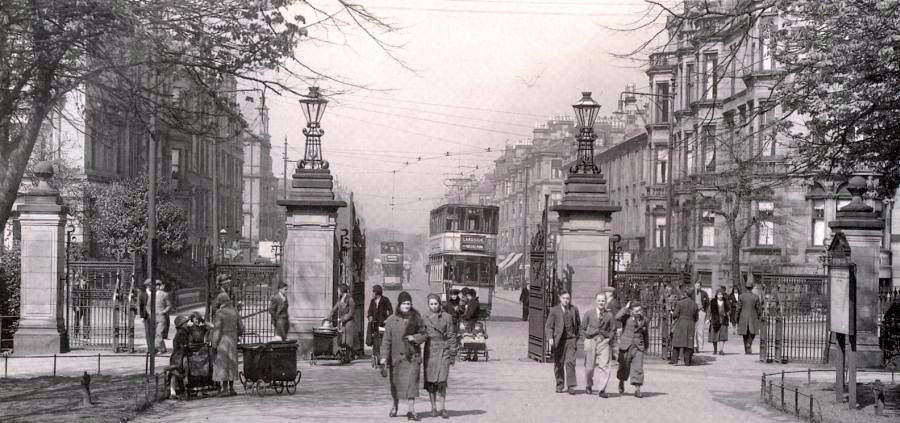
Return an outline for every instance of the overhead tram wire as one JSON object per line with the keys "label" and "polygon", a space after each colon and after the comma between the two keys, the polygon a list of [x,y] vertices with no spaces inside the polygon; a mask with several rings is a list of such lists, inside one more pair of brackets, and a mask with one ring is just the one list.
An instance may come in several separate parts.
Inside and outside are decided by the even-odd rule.
{"label": "overhead tram wire", "polygon": [[[381,100],[432,106],[474,111],[500,113],[505,114],[522,116],[541,119],[546,118],[541,115],[521,112],[509,111],[477,107],[456,105],[427,102],[422,101],[398,98],[378,96],[367,96],[366,98]],[[345,94],[350,97],[359,96],[355,94]]]}
{"label": "overhead tram wire", "polygon": [[645,15],[650,8],[646,6],[642,12],[563,12],[531,11],[501,10],[477,9],[469,9],[459,8],[455,9],[447,8],[421,7],[383,6],[371,6],[370,9],[376,12],[380,9],[385,10],[390,10],[414,12],[430,12],[452,14],[473,14],[500,15],[509,16],[513,15],[528,16],[585,17],[629,17],[639,15]]}
{"label": "overhead tram wire", "polygon": [[[521,127],[530,129],[534,129],[534,125],[521,123],[500,121],[480,118],[476,117],[460,115],[450,114],[440,112],[424,110],[420,108],[398,106],[396,105],[389,105],[393,109],[397,109],[421,113],[461,119],[470,120],[498,125],[503,125]],[[386,105],[375,102],[354,99],[348,102],[351,103],[361,103],[372,106],[385,107]],[[523,120],[526,118],[518,118]]]}
{"label": "overhead tram wire", "polygon": [[344,107],[355,110],[366,112],[407,119],[431,123],[456,127],[465,129],[469,129],[483,131],[493,133],[518,137],[522,137],[523,134],[503,130],[480,127],[461,124],[413,116],[401,114],[367,109],[355,106],[344,105]]}
{"label": "overhead tram wire", "polygon": [[473,148],[483,147],[483,144],[479,145],[457,141],[413,131],[403,128],[393,126],[377,122],[370,121],[347,115],[334,111],[330,111],[330,114],[338,116],[342,118],[351,120],[370,125],[378,126],[413,135],[446,143]]}

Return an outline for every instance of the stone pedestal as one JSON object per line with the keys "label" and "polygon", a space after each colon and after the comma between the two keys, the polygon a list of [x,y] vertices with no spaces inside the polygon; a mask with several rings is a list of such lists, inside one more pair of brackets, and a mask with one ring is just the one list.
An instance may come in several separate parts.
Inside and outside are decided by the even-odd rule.
{"label": "stone pedestal", "polygon": [[67,209],[62,203],[59,193],[48,185],[47,181],[53,174],[50,164],[44,161],[36,166],[35,175],[42,179],[39,186],[22,197],[22,201],[17,207],[21,229],[21,303],[19,328],[14,336],[14,354],[19,355],[49,354],[69,352],[63,315],[65,302],[63,280],[65,268],[65,229]]}
{"label": "stone pedestal", "polygon": [[[856,265],[856,318],[857,368],[881,367],[883,363],[883,355],[877,339],[877,317],[879,276],[884,223],[873,209],[863,202],[861,196],[865,189],[865,180],[855,176],[850,182],[849,189],[853,195],[853,201],[838,211],[836,220],[829,223],[832,231],[843,231],[851,250],[850,261]],[[830,357],[836,357],[834,350],[836,346],[832,344]]]}
{"label": "stone pedestal", "polygon": [[551,209],[558,213],[560,229],[557,253],[557,274],[561,281],[560,287],[571,286],[572,301],[582,312],[593,307],[595,295],[599,289],[610,286],[609,275],[609,253],[610,225],[613,213],[622,209],[610,203],[605,180],[601,174],[570,174],[565,182],[563,203]]}
{"label": "stone pedestal", "polygon": [[282,200],[277,203],[286,208],[286,235],[282,256],[282,280],[288,284],[288,292],[290,328],[288,337],[299,341],[299,354],[304,357],[312,350],[313,328],[319,327],[333,305],[335,268],[335,234],[337,209],[346,206],[346,202],[334,200],[332,177],[327,169],[304,170],[299,168],[293,176],[292,187],[287,200]]}

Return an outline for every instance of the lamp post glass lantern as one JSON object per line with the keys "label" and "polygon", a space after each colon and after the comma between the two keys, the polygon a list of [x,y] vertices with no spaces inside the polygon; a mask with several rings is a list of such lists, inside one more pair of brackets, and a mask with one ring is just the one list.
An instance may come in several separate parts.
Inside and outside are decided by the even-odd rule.
{"label": "lamp post glass lantern", "polygon": [[225,238],[227,234],[227,230],[223,228],[219,231],[218,236],[219,236],[220,254],[220,262],[224,262],[225,254]]}
{"label": "lamp post glass lantern", "polygon": [[329,166],[327,161],[323,160],[321,148],[321,137],[325,134],[320,125],[321,120],[328,102],[321,95],[318,87],[310,87],[308,95],[304,98],[300,100],[301,109],[307,122],[307,127],[302,130],[306,138],[305,145],[304,159],[298,162],[298,169],[328,169]]}
{"label": "lamp post glass lantern", "polygon": [[578,126],[581,128],[576,138],[578,145],[576,164],[570,168],[570,174],[600,174],[600,168],[594,164],[594,142],[596,137],[593,131],[593,128],[601,106],[591,98],[591,92],[582,92],[582,97],[578,102],[573,105]]}

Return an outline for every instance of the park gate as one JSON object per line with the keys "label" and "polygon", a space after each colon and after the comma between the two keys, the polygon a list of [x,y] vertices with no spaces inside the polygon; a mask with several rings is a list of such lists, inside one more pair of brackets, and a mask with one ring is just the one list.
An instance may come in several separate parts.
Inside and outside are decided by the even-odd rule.
{"label": "park gate", "polygon": [[559,282],[556,271],[556,255],[553,237],[548,233],[547,206],[547,198],[545,198],[545,206],[541,224],[531,241],[530,250],[530,261],[531,279],[529,285],[528,319],[529,325],[528,350],[528,357],[541,362],[546,362],[550,360],[546,343],[544,327],[550,310],[557,300]]}
{"label": "park gate", "polygon": [[133,262],[89,261],[68,262],[64,283],[66,303],[64,317],[69,346],[72,349],[89,349],[94,350],[109,349],[115,352],[134,351],[134,324],[137,313],[138,301],[134,275],[135,270]]}
{"label": "park gate", "polygon": [[[613,308],[623,307],[630,301],[640,301],[645,316],[648,321],[649,341],[646,353],[650,355],[667,358],[670,351],[670,334],[673,322],[672,313],[674,304],[667,296],[667,285],[675,293],[682,292],[682,288],[690,282],[690,274],[679,272],[655,272],[623,271],[613,273],[613,287],[615,288]],[[613,310],[614,314],[619,310]]]}
{"label": "park gate", "polygon": [[829,305],[827,275],[799,275],[765,274],[761,276],[760,293],[762,305],[760,335],[760,360],[766,362],[775,362],[786,363],[790,361],[823,363],[827,361],[830,335],[829,326]]}
{"label": "park gate", "polygon": [[[209,306],[218,294],[224,289],[228,294],[237,307],[243,327],[243,332],[239,340],[239,344],[262,343],[271,341],[275,337],[274,329],[268,311],[269,301],[276,291],[281,279],[281,266],[271,264],[216,264],[210,275],[207,303],[208,317],[214,316]],[[229,287],[217,286],[217,279],[219,275],[228,275],[232,281]]]}

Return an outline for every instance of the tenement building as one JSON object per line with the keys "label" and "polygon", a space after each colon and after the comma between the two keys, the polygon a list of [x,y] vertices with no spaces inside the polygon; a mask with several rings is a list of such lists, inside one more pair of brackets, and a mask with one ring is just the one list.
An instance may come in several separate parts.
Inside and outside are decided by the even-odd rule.
{"label": "tenement building", "polygon": [[[683,22],[669,21],[666,47],[651,55],[647,71],[650,93],[655,94],[648,130],[646,201],[643,205],[651,248],[671,247],[676,267],[687,269],[706,287],[732,286],[731,256],[740,255],[740,281],[756,281],[765,273],[815,274],[824,272],[820,259],[832,234],[828,226],[838,209],[850,201],[845,180],[814,180],[803,177],[784,177],[790,148],[776,131],[778,121],[797,119],[786,116],[778,105],[769,102],[772,87],[785,73],[772,54],[773,39],[783,19],[774,12],[751,19],[728,19],[729,13],[706,13],[691,9],[693,2],[684,2],[689,18]],[[893,243],[888,222],[885,237],[881,277],[885,284],[892,278],[890,251]],[[868,197],[867,202],[890,221],[892,202]],[[718,2],[722,11],[737,7],[739,0]],[[876,175],[862,173],[873,182]]]}

